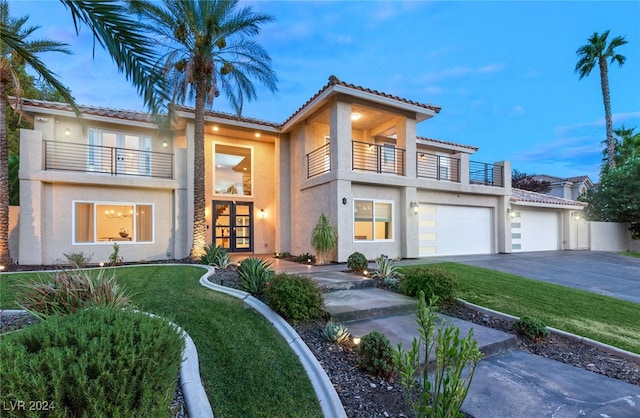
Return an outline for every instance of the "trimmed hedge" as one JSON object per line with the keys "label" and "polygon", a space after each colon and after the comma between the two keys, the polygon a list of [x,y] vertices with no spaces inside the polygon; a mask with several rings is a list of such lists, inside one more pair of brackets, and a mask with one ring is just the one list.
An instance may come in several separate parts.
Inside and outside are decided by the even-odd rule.
{"label": "trimmed hedge", "polygon": [[138,416],[163,417],[169,416],[184,343],[174,326],[161,319],[132,311],[103,308],[91,308],[78,313],[60,317],[54,317],[23,329],[0,337],[0,369],[2,373],[0,396],[4,405],[3,416],[92,417]]}
{"label": "trimmed hedge", "polygon": [[283,274],[278,274],[269,282],[265,296],[267,304],[274,310],[287,319],[294,321],[303,321],[326,316],[326,312],[324,309],[324,299],[322,293],[315,283],[309,278],[304,276]]}
{"label": "trimmed hedge", "polygon": [[400,272],[404,275],[401,281],[401,286],[402,292],[409,296],[416,297],[422,290],[428,299],[435,295],[438,299],[438,303],[447,303],[453,301],[456,297],[459,285],[456,274],[439,265],[420,265],[402,268]]}

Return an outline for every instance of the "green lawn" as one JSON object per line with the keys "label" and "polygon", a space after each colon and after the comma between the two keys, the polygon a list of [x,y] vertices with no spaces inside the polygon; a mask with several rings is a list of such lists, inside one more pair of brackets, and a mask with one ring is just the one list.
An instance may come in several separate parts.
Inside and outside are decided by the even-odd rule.
{"label": "green lawn", "polygon": [[546,325],[572,333],[593,339],[631,352],[640,353],[640,305],[635,303],[597,294],[482,268],[451,263],[444,263],[447,268],[457,273],[460,284],[459,297],[471,303],[516,316],[531,316],[544,321]]}
{"label": "green lawn", "polygon": [[[187,331],[194,341],[198,351],[201,375],[216,417],[321,417],[322,413],[314,391],[301,364],[294,353],[270,323],[261,316],[238,300],[202,287],[197,281],[205,270],[197,267],[187,266],[159,266],[122,267],[116,270],[118,281],[134,294],[134,303],[140,309],[160,315],[173,321]],[[13,304],[15,290],[12,285],[31,274],[2,275],[0,279],[0,307],[15,308]]]}
{"label": "green lawn", "polygon": [[636,252],[627,251],[619,253],[622,255],[636,258],[640,258],[640,252]]}

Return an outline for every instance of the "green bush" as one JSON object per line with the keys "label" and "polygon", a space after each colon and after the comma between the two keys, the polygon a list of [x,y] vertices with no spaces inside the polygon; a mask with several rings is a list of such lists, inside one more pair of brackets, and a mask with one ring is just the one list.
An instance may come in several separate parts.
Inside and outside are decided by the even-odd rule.
{"label": "green bush", "polygon": [[329,220],[324,213],[320,215],[318,222],[312,231],[311,238],[311,244],[317,254],[320,264],[324,264],[326,260],[337,245],[337,233],[334,227],[331,225]]}
{"label": "green bush", "polygon": [[120,248],[118,243],[114,243],[113,246],[113,250],[111,254],[109,256],[109,265],[114,266],[122,264],[123,260],[123,257],[119,255]]}
{"label": "green bush", "polygon": [[204,248],[205,253],[201,255],[200,259],[200,263],[203,264],[213,266],[217,268],[224,269],[228,268],[231,264],[230,256],[225,249],[220,246],[217,246],[212,243]]}
{"label": "green bush", "polygon": [[305,253],[294,257],[294,261],[300,263],[315,264],[316,262],[316,256],[308,253]]}
{"label": "green bush", "polygon": [[372,273],[372,278],[382,280],[383,284],[387,287],[391,289],[397,289],[399,285],[400,278],[402,277],[398,267],[394,265],[393,261],[386,255],[382,254],[376,260],[377,269]]}
{"label": "green bush", "polygon": [[311,319],[324,317],[326,313],[324,309],[324,302],[322,293],[315,283],[309,278],[304,276],[283,274],[280,274],[274,277],[267,289],[265,296],[268,305],[277,312],[287,319],[294,321],[303,321]]}
{"label": "green bush", "polygon": [[354,252],[348,257],[347,261],[347,265],[349,269],[356,273],[360,273],[367,269],[368,265],[368,261],[362,253],[358,252]]}
{"label": "green bush", "polygon": [[439,265],[420,265],[407,267],[402,269],[403,278],[401,280],[401,286],[402,292],[409,296],[413,297],[418,296],[419,292],[423,291],[427,297],[437,296],[439,301],[446,303],[453,301],[456,296],[458,288],[458,282],[456,274]]}
{"label": "green bush", "polygon": [[[0,368],[2,375],[0,398],[5,406],[2,416],[93,417],[152,417],[169,416],[184,344],[182,338],[171,325],[162,319],[131,311],[105,308],[93,308],[62,317],[55,317],[1,337],[0,352]],[[19,401],[41,401],[40,407],[47,410],[37,414],[7,408]]]}
{"label": "green bush", "polygon": [[36,316],[42,319],[52,316],[64,315],[77,312],[86,308],[98,306],[120,308],[127,307],[132,296],[117,283],[114,272],[101,269],[96,271],[78,270],[65,270],[55,273],[51,276],[40,276],[34,280],[24,281],[19,287],[16,298],[16,303]]}
{"label": "green bush", "polygon": [[357,350],[357,366],[369,374],[387,379],[392,376],[394,371],[393,358],[393,351],[389,339],[382,333],[378,331],[372,331],[362,337]]}
{"label": "green bush", "polygon": [[63,254],[67,260],[68,264],[75,268],[82,268],[86,266],[91,260],[92,255],[85,255],[84,252],[73,252],[69,253],[63,253]]}
{"label": "green bush", "polygon": [[273,278],[274,272],[271,268],[271,263],[261,258],[254,257],[250,257],[241,261],[238,270],[238,272],[241,278],[240,287],[253,295],[262,295],[265,291],[267,283]]}
{"label": "green bush", "polygon": [[547,335],[548,337],[549,331],[546,329],[546,325],[540,320],[528,316],[524,316],[519,319],[513,323],[512,327],[518,334],[526,336],[531,339],[536,341],[543,340]]}

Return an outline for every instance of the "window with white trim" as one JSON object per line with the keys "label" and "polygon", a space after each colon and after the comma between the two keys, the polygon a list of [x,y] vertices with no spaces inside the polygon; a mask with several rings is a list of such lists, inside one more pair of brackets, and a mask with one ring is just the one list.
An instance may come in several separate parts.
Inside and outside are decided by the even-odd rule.
{"label": "window with white trim", "polygon": [[387,201],[365,200],[358,199],[354,201],[354,241],[385,241],[393,239],[393,203]]}
{"label": "window with white trim", "polygon": [[127,242],[153,242],[154,223],[153,216],[153,205],[149,204],[130,203],[90,202],[73,202],[73,209],[74,228],[73,235],[73,244],[80,244],[110,242],[116,241]]}

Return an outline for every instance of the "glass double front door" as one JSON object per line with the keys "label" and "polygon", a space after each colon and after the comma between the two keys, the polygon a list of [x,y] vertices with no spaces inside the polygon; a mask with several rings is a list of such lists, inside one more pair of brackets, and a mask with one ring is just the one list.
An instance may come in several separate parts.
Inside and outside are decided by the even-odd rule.
{"label": "glass double front door", "polygon": [[220,246],[230,252],[251,252],[253,248],[253,202],[218,201],[213,201],[213,221],[214,225],[213,238],[216,246]]}

